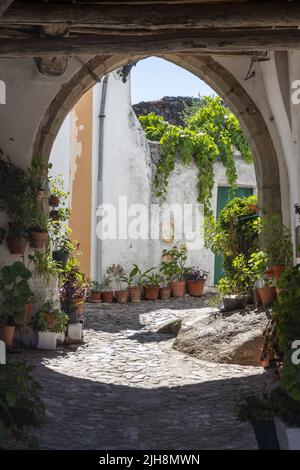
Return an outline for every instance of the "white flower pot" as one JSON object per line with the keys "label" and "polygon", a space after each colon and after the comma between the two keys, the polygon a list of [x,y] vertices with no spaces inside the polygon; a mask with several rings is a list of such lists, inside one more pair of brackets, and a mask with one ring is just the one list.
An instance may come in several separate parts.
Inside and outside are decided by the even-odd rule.
{"label": "white flower pot", "polygon": [[81,341],[82,339],[82,325],[81,323],[78,323],[74,324],[70,324],[68,327],[68,336],[70,340],[75,341]]}
{"label": "white flower pot", "polygon": [[39,331],[38,334],[38,340],[37,347],[38,349],[47,350],[56,350],[57,338],[57,333],[48,331],[42,331],[44,332]]}
{"label": "white flower pot", "polygon": [[292,427],[286,423],[281,419],[275,416],[275,421],[274,419],[278,440],[281,450],[300,450],[300,427]]}
{"label": "white flower pot", "polygon": [[59,344],[63,344],[65,341],[65,333],[63,332],[59,332],[61,333],[57,333],[57,343]]}

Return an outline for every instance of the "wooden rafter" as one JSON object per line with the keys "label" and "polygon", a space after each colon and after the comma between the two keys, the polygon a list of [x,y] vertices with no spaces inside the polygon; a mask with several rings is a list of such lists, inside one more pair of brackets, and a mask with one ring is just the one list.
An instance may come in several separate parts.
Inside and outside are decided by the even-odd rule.
{"label": "wooden rafter", "polygon": [[14,0],[0,0],[0,17],[4,14],[7,9],[11,6]]}

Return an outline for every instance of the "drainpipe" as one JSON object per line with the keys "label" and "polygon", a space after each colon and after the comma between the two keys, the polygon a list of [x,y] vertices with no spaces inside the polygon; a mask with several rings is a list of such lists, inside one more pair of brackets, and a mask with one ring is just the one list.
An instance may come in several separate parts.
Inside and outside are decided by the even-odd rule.
{"label": "drainpipe", "polygon": [[[106,75],[103,80],[102,86],[100,107],[99,122],[99,138],[98,161],[97,188],[97,208],[103,201],[103,168],[104,146],[104,132],[105,110],[108,83],[109,75]],[[96,240],[96,278],[99,283],[102,281],[102,240],[97,237]]]}

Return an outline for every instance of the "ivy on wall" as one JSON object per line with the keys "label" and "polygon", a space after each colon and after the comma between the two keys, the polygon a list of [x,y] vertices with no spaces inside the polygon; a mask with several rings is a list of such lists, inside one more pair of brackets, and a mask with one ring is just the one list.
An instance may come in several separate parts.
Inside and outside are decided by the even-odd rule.
{"label": "ivy on wall", "polygon": [[237,175],[234,154],[235,148],[240,152],[245,162],[250,164],[253,160],[249,146],[244,136],[239,123],[237,119],[223,103],[220,97],[214,97],[204,96],[185,112],[185,127],[172,125],[165,121],[161,116],[151,113],[146,116],[140,116],[139,120],[146,134],[147,139],[153,141],[159,141],[161,145],[161,156],[157,164],[157,172],[154,183],[156,195],[163,202],[167,196],[169,176],[174,169],[176,157],[180,158],[185,165],[190,165],[193,160],[198,168],[198,201],[209,208],[214,184],[214,164],[219,157],[225,168],[229,185],[234,189],[236,185]]}

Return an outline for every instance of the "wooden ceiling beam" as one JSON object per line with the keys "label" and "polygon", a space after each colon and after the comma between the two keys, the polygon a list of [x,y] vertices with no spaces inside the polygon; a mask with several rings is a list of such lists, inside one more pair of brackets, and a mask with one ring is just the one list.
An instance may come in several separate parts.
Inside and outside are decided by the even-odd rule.
{"label": "wooden ceiling beam", "polygon": [[4,14],[7,9],[11,6],[14,0],[0,0],[0,17]]}
{"label": "wooden ceiling beam", "polygon": [[0,39],[0,57],[15,57],[48,56],[88,54],[94,55],[105,54],[154,54],[160,52],[169,53],[178,52],[211,53],[226,52],[238,52],[276,50],[300,49],[300,31],[279,31],[238,32],[224,33],[214,36],[208,34],[188,35],[172,34],[174,35],[157,34],[142,36],[137,40],[135,35],[120,36],[82,35],[78,37],[66,37],[62,38],[50,37],[35,39]]}
{"label": "wooden ceiling beam", "polygon": [[0,19],[0,24],[4,25],[13,24],[36,25],[59,24],[71,26],[94,26],[113,29],[118,28],[126,30],[144,30],[175,29],[224,28],[241,27],[245,28],[258,27],[288,27],[300,25],[300,2],[280,2],[276,1],[247,3],[211,5],[191,4],[178,4],[171,7],[165,4],[149,5],[137,5],[133,8],[128,8],[128,5],[120,4],[116,5],[71,3],[70,4],[21,2],[15,2]]}

